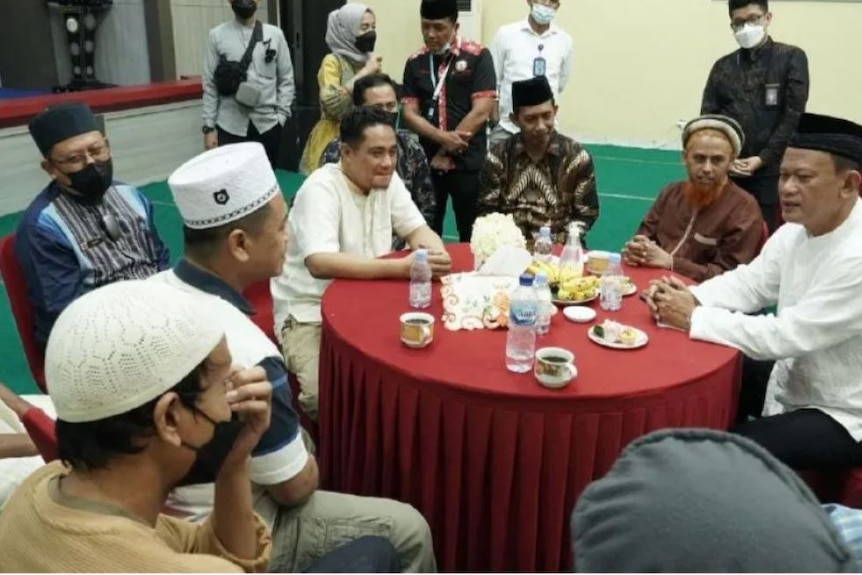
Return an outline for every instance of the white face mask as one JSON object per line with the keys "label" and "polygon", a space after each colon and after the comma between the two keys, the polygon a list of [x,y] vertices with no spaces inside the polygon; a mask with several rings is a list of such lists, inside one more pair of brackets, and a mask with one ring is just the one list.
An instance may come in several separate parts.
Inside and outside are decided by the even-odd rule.
{"label": "white face mask", "polygon": [[765,26],[758,24],[745,24],[742,29],[734,33],[736,39],[741,48],[746,49],[750,49],[756,47],[762,42],[766,35]]}
{"label": "white face mask", "polygon": [[557,10],[551,7],[539,4],[533,4],[532,6],[531,15],[534,21],[538,24],[543,26],[551,24]]}

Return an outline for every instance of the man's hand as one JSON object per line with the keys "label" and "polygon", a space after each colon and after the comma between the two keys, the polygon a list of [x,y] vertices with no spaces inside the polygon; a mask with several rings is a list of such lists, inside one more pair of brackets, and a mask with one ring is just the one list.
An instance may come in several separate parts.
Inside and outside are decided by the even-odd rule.
{"label": "man's hand", "polygon": [[435,170],[445,172],[452,171],[455,167],[453,159],[441,151],[440,150],[432,159],[430,163],[430,167]]}
{"label": "man's hand", "polygon": [[243,429],[233,446],[231,453],[225,462],[225,466],[241,464],[245,464],[264,432],[269,428],[271,415],[272,387],[263,368],[257,366],[249,369],[235,369],[229,378],[226,397],[232,413],[238,414],[244,425]]}
{"label": "man's hand", "polygon": [[440,133],[440,142],[444,150],[449,153],[456,154],[463,152],[468,146],[473,134],[463,131],[446,131]]}
{"label": "man's hand", "polygon": [[669,253],[664,250],[656,243],[644,236],[636,236],[633,240],[627,243],[623,250],[623,256],[627,264],[631,265],[667,269],[671,269],[673,264],[673,259]]}
{"label": "man's hand", "polygon": [[663,278],[657,283],[655,293],[651,298],[657,311],[657,319],[666,324],[688,332],[690,330],[692,314],[699,303],[687,286],[675,277]]}
{"label": "man's hand", "polygon": [[203,135],[204,146],[205,150],[210,150],[216,148],[218,145],[218,137],[216,131],[212,131],[207,133]]}
{"label": "man's hand", "polygon": [[[452,266],[451,256],[445,250],[441,250],[434,251],[428,250],[427,255],[427,259],[431,269],[433,278],[438,278],[451,272]],[[404,277],[410,279],[410,273],[415,257],[415,252],[401,259],[404,264]]]}
{"label": "man's hand", "polygon": [[758,156],[755,156],[736,160],[732,165],[731,169],[732,173],[742,176],[751,176],[763,166],[763,160]]}

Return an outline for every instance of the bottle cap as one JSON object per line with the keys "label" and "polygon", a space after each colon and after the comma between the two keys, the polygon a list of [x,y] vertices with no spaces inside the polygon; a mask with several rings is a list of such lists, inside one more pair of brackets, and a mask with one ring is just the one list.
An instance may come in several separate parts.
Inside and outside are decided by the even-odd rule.
{"label": "bottle cap", "polygon": [[545,272],[540,271],[535,274],[534,281],[534,286],[539,287],[544,287],[548,285],[548,278]]}
{"label": "bottle cap", "polygon": [[611,253],[609,256],[609,263],[612,264],[620,264],[621,262],[621,255],[618,253]]}
{"label": "bottle cap", "polygon": [[417,261],[422,262],[427,261],[427,250],[425,249],[418,249],[414,251],[415,255],[415,261]]}
{"label": "bottle cap", "polygon": [[519,280],[520,286],[527,287],[531,287],[533,284],[533,276],[532,276],[528,274],[522,274]]}
{"label": "bottle cap", "polygon": [[540,237],[545,238],[550,238],[550,235],[551,231],[549,226],[544,226],[540,227]]}

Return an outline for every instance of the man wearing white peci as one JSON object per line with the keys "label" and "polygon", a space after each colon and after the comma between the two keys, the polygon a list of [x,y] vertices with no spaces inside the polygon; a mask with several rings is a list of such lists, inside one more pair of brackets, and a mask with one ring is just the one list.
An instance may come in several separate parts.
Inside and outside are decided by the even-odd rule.
{"label": "man wearing white peci", "polygon": [[[862,466],[862,252],[862,201],[859,197],[862,163],[862,127],[846,120],[805,113],[785,153],[780,169],[779,198],[785,224],[770,238],[757,259],[690,289],[674,278],[653,284],[648,300],[657,319],[688,332],[691,338],[736,347],[746,355],[740,401],[741,420],[733,431],[756,441],[794,469],[829,469]],[[777,315],[746,315],[777,303]]]}
{"label": "man wearing white peci", "polygon": [[288,217],[288,248],[282,275],[272,281],[276,333],[281,334],[284,354],[289,370],[296,374],[301,387],[299,402],[301,409],[315,421],[318,414],[318,367],[321,327],[320,298],[333,278],[370,279],[409,279],[412,256],[382,260],[377,258],[391,252],[393,230],[412,249],[423,247],[429,251],[428,259],[435,276],[449,273],[451,260],[440,237],[428,226],[401,179],[395,173],[398,149],[395,130],[386,111],[365,107],[352,110],[341,122],[341,161],[337,164],[327,164],[312,173],[297,193],[294,206]]}

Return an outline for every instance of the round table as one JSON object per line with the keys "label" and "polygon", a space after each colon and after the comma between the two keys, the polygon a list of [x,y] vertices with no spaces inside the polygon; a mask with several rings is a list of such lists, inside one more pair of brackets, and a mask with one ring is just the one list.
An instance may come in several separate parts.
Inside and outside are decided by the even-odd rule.
{"label": "round table", "polygon": [[[643,349],[619,351],[600,347],[586,338],[588,325],[569,323],[560,312],[553,317],[550,335],[542,336],[536,347],[561,346],[574,352],[580,376],[561,391],[542,388],[531,374],[511,374],[505,367],[506,330],[447,331],[439,320],[443,311],[439,289],[435,289],[430,312],[438,318],[433,344],[422,350],[408,349],[399,342],[399,316],[408,310],[408,282],[335,280],[322,299],[323,322],[319,387],[320,464],[326,488],[355,494],[388,497],[409,503],[421,511],[431,526],[441,571],[558,571],[571,567],[569,517],[577,498],[589,482],[605,474],[624,447],[635,438],[656,429],[682,426],[727,429],[735,408],[741,369],[740,353],[727,347],[692,341],[681,331],[656,327],[645,304],[635,296],[625,298],[619,313],[599,311],[597,322],[609,317],[645,330],[652,340]],[[468,244],[449,245],[455,271],[472,270],[473,259]],[[628,267],[624,270],[641,289],[661,271]]]}

